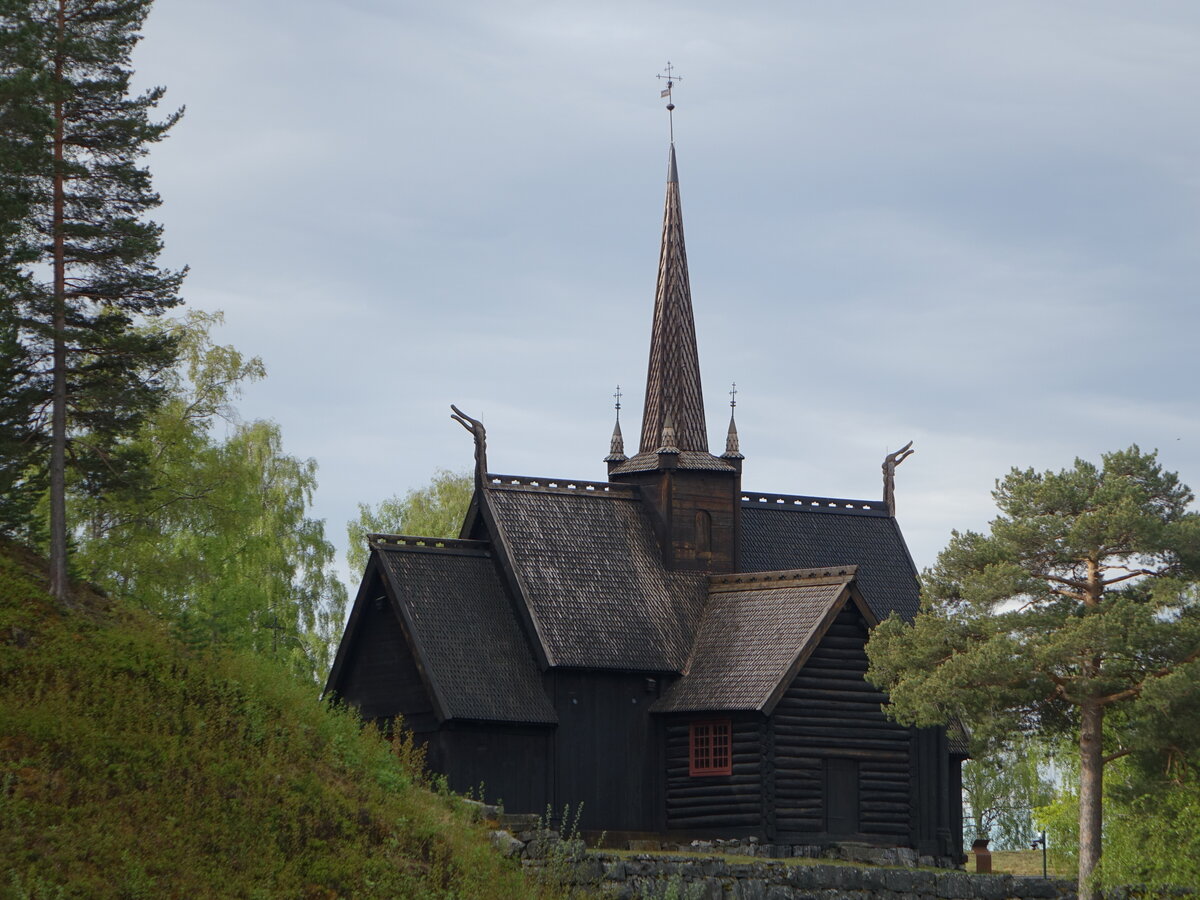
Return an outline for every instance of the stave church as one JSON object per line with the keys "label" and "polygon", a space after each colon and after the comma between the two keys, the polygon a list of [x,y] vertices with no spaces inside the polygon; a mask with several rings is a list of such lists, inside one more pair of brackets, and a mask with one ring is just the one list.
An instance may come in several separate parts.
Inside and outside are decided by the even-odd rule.
{"label": "stave church", "polygon": [[918,581],[894,512],[893,474],[908,449],[885,459],[883,497],[869,500],[775,494],[742,487],[744,461],[732,416],[720,455],[708,441],[685,246],[675,148],[671,142],[641,435],[628,456],[618,421],[610,442],[605,481],[501,475],[488,471],[484,425],[455,409],[455,418],[475,435],[475,491],[458,540],[378,533],[325,690],[383,725],[400,720],[425,745],[429,765],[459,791],[482,789],[511,813],[581,808],[581,827],[620,836],[658,836],[675,840],[742,838],[777,845],[870,844],[958,861],[962,845],[960,765],[967,752],[941,728],[904,728],[884,716],[885,695],[864,679],[868,631],[891,613],[911,618],[918,610]]}

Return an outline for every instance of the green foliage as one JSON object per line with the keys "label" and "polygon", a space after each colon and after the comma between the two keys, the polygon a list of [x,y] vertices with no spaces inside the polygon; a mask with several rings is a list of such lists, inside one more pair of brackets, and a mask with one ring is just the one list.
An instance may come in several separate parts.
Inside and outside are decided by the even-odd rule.
{"label": "green foliage", "polygon": [[867,677],[890,693],[890,715],[905,724],[930,725],[961,718],[979,743],[996,747],[1018,732],[1075,738],[1080,759],[1079,830],[1081,895],[1093,897],[1101,848],[1104,765],[1129,753],[1166,749],[1172,740],[1165,710],[1197,710],[1200,704],[1197,678],[1184,676],[1200,657],[1200,514],[1188,510],[1194,496],[1175,474],[1162,471],[1155,456],[1133,447],[1104,455],[1101,467],[1077,458],[1074,467],[1056,473],[1014,469],[992,492],[1001,514],[991,522],[989,534],[957,533],[924,578],[921,612],[910,625],[893,616],[876,628],[866,648],[872,664]]}
{"label": "green foliage", "polygon": [[316,463],[284,454],[278,425],[266,421],[239,422],[232,406],[242,384],[265,376],[262,362],[213,342],[209,330],[221,322],[221,315],[193,312],[184,320],[155,323],[181,348],[183,365],[163,374],[168,398],[125,443],[144,460],[143,476],[137,484],[112,489],[104,496],[74,495],[72,509],[79,528],[77,566],[91,579],[170,621],[189,642],[247,648],[287,660],[293,670],[311,679],[325,676],[343,620],[347,595],[333,573],[334,549],[325,537],[323,523],[306,516],[316,484]]}
{"label": "green foliage", "polygon": [[1200,885],[1200,779],[1193,769],[1175,780],[1164,780],[1151,792],[1129,795],[1119,783],[1112,786],[1106,810],[1106,847],[1100,875],[1104,885],[1143,884],[1159,887]]}
{"label": "green foliage", "polygon": [[1061,473],[1013,470],[993,492],[1001,512],[988,535],[955,532],[933,568],[924,574],[921,613],[911,625],[894,617],[881,624],[870,639],[871,681],[890,691],[891,711],[900,721],[923,725],[943,723],[956,714],[966,720],[977,737],[1001,742],[1016,731],[1070,732],[1079,703],[1098,699],[1108,704],[1137,700],[1153,683],[1200,654],[1200,604],[1194,582],[1200,565],[1200,515],[1187,510],[1193,494],[1171,473],[1162,472],[1154,456],[1134,448],[1104,455],[1102,468],[1081,460]]}
{"label": "green foliage", "polygon": [[[1,303],[0,308],[0,533],[32,539],[38,537],[36,509],[38,499],[45,490],[45,466],[39,464],[45,455],[44,437],[37,424],[38,401],[43,398],[32,358],[21,342],[21,325],[16,304]],[[3,281],[3,266],[0,262],[0,281]],[[0,295],[7,289],[0,283]]]}
{"label": "green foliage", "polygon": [[471,475],[440,469],[434,472],[428,485],[408,491],[403,497],[395,496],[385,499],[373,507],[360,502],[358,518],[347,523],[348,543],[347,559],[351,572],[361,572],[365,567],[368,555],[367,534],[384,533],[432,537],[458,537],[472,497],[474,484]]}
{"label": "green foliage", "polygon": [[1008,747],[998,751],[976,750],[972,759],[966,761],[962,767],[964,810],[967,827],[966,839],[969,843],[978,837],[992,840],[992,850],[1021,850],[1027,848],[1035,835],[1033,810],[1053,801],[1055,785],[1044,775],[1049,766],[1049,755],[1041,743],[1019,736]]}
{"label": "green foliage", "polygon": [[180,303],[178,291],[185,273],[160,269],[155,262],[162,248],[161,227],[144,217],[160,203],[141,160],[179,119],[179,111],[156,123],[149,117],[165,93],[161,87],[130,96],[130,58],[151,0],[0,0],[0,166],[6,198],[0,205],[0,284],[17,287],[21,349],[44,401],[29,411],[29,423],[41,427],[51,388],[52,347],[63,348],[70,445],[69,459],[79,484],[99,493],[110,483],[126,483],[139,462],[120,442],[159,401],[161,371],[175,359],[171,333],[135,328],[137,317],[154,316]]}
{"label": "green foliage", "polygon": [[408,736],[389,742],[349,711],[326,708],[273,661],[255,653],[196,650],[178,643],[142,611],[82,591],[68,615],[44,593],[43,562],[0,543],[0,779],[0,897],[154,897],[441,898],[497,900],[544,896],[488,847],[485,831],[456,798],[425,791],[417,750]]}

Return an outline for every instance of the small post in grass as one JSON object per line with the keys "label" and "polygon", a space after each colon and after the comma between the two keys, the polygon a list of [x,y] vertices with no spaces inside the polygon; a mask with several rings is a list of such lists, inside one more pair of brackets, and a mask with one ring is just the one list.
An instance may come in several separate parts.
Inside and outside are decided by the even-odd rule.
{"label": "small post in grass", "polygon": [[975,874],[992,874],[992,857],[988,847],[989,839],[985,837],[980,837],[973,842],[972,847],[972,852],[975,856],[976,865]]}
{"label": "small post in grass", "polygon": [[1042,853],[1042,858],[1043,878],[1048,878],[1047,861],[1046,834],[1045,830],[1042,830],[1039,837],[1032,840],[1031,849],[1037,850],[1040,846]]}

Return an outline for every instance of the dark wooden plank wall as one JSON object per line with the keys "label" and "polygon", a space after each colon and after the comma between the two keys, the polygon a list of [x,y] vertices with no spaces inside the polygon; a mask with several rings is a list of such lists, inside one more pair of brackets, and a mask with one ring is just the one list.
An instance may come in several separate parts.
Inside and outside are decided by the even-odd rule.
{"label": "dark wooden plank wall", "polygon": [[555,670],[545,676],[559,719],[554,740],[555,785],[553,802],[555,815],[561,815],[564,805],[569,805],[572,819],[581,803],[580,828],[592,830],[650,831],[656,829],[661,792],[655,723],[647,712],[661,689],[659,680],[641,675],[607,671]]}
{"label": "dark wooden plank wall", "polygon": [[[864,649],[868,629],[856,610],[849,607],[841,612],[777,705],[769,721],[772,732],[776,839],[797,841],[852,837],[898,843],[909,843],[911,824],[910,769],[910,731],[887,720],[880,707],[886,697],[863,678],[868,664]],[[830,760],[855,760],[858,772],[858,831],[851,835],[828,832],[829,771],[845,779],[849,766]],[[844,810],[838,810],[840,821],[847,821]]]}
{"label": "dark wooden plank wall", "polygon": [[365,606],[348,657],[343,665],[345,673],[342,679],[341,697],[348,703],[358,708],[365,719],[390,719],[398,715],[403,717],[405,726],[416,733],[429,732],[437,724],[431,700],[425,688],[398,618],[383,594],[383,587],[376,583],[364,600]]}
{"label": "dark wooden plank wall", "polygon": [[[736,836],[740,833],[759,833],[763,828],[762,766],[764,757],[762,744],[763,730],[761,716],[730,716],[697,714],[693,716],[674,716],[666,722],[666,825],[670,831],[701,834],[710,833],[726,836]],[[689,722],[729,717],[732,731],[732,774],[727,776],[707,776],[693,777],[689,775]]]}
{"label": "dark wooden plank wall", "polygon": [[431,770],[445,774],[451,789],[494,803],[501,802],[506,812],[543,814],[552,799],[552,729],[494,724],[449,722],[438,732],[429,736],[426,758]]}
{"label": "dark wooden plank wall", "polygon": [[[615,476],[615,481],[639,486],[642,499],[651,513],[651,520],[668,569],[720,573],[736,571],[739,563],[738,535],[740,530],[741,502],[741,486],[739,473],[669,469]],[[698,534],[698,527],[704,519],[696,517],[701,511],[707,515],[705,534]]]}

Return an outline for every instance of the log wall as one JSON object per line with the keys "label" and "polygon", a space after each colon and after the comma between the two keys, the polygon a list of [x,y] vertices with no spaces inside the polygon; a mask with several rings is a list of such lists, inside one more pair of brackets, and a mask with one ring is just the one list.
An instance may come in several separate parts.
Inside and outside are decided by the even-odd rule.
{"label": "log wall", "polygon": [[[888,720],[880,708],[886,696],[865,680],[867,628],[856,609],[845,608],[795,678],[769,718],[774,755],[775,825],[779,840],[869,839],[880,842],[909,843],[912,819],[910,731]],[[857,771],[857,804],[847,782]]]}
{"label": "log wall", "polygon": [[764,798],[762,786],[764,724],[761,715],[731,716],[732,771],[730,775],[691,777],[689,773],[689,722],[715,716],[672,717],[666,724],[666,810],[667,828],[672,831],[701,834],[718,832],[723,836],[734,836],[740,832],[760,832],[764,824]]}

